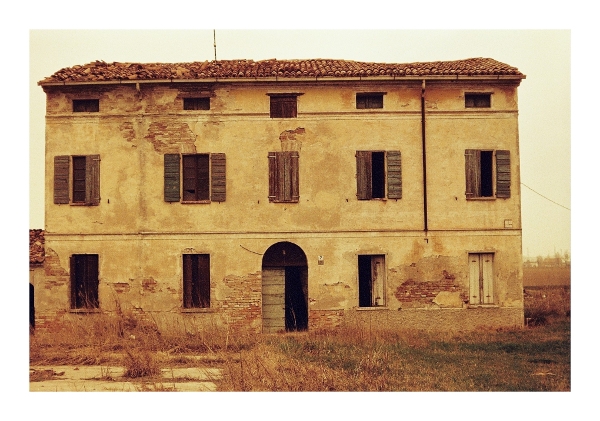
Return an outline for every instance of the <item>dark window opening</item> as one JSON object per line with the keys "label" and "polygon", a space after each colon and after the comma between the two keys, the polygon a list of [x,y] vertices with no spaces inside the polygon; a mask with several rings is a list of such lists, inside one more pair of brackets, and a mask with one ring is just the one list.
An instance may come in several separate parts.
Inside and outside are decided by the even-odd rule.
{"label": "dark window opening", "polygon": [[478,94],[470,93],[472,94],[466,93],[465,96],[465,108],[491,108],[491,94],[487,93]]}
{"label": "dark window opening", "polygon": [[372,198],[385,198],[385,152],[372,152]]}
{"label": "dark window opening", "polygon": [[73,100],[73,112],[99,112],[99,99],[80,99],[78,100]]}
{"label": "dark window opening", "polygon": [[481,151],[480,163],[481,185],[481,197],[493,197],[493,151]]}
{"label": "dark window opening", "polygon": [[183,98],[183,110],[210,110],[210,97],[202,97],[198,98]]}
{"label": "dark window opening", "polygon": [[306,267],[289,266],[285,268],[285,325],[287,331],[296,331],[307,330],[308,326],[308,317],[307,298],[303,287],[305,284],[302,279],[306,276]]}
{"label": "dark window opening", "polygon": [[383,108],[383,93],[373,93],[371,94],[356,94],[356,109],[372,109]]}
{"label": "dark window opening", "polygon": [[206,254],[183,254],[183,302],[184,308],[210,308],[210,255]]}
{"label": "dark window opening", "polygon": [[71,256],[71,271],[70,275],[71,283],[71,308],[76,309],[91,309],[99,307],[98,288],[99,283],[98,272],[98,254],[77,254]]}
{"label": "dark window opening", "polygon": [[206,201],[210,200],[210,179],[209,154],[199,154],[195,155],[183,155],[183,201]]}
{"label": "dark window opening", "polygon": [[297,118],[297,95],[282,95],[280,96],[270,96],[270,118]]}
{"label": "dark window opening", "polygon": [[73,203],[86,203],[86,156],[77,156],[72,158],[73,168]]}
{"label": "dark window opening", "polygon": [[358,255],[358,271],[359,293],[359,307],[376,307],[385,305],[384,291],[385,263],[385,259],[383,255]]}

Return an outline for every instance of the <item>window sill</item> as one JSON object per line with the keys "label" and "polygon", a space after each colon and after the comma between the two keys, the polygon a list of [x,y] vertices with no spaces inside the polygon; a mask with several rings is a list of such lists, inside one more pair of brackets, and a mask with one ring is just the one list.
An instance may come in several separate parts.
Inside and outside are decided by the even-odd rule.
{"label": "window sill", "polygon": [[370,307],[356,307],[356,310],[361,311],[375,311],[390,310],[389,307],[385,306],[374,306]]}
{"label": "window sill", "polygon": [[93,313],[101,313],[101,310],[98,308],[79,308],[77,309],[70,309],[69,312],[72,313],[82,314]]}
{"label": "window sill", "polygon": [[496,304],[467,304],[466,307],[468,309],[487,308],[500,308],[500,306]]}
{"label": "window sill", "polygon": [[212,202],[209,200],[201,200],[199,201],[181,201],[182,204],[208,204]]}
{"label": "window sill", "polygon": [[467,197],[466,200],[469,201],[495,201],[496,199],[496,197]]}
{"label": "window sill", "polygon": [[213,308],[182,308],[181,311],[181,313],[214,313],[216,310]]}

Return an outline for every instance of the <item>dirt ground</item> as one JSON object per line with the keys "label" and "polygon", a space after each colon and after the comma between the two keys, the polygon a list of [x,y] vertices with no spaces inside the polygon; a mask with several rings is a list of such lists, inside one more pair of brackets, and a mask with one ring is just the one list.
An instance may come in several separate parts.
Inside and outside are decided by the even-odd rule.
{"label": "dirt ground", "polygon": [[171,368],[162,370],[161,376],[149,379],[131,379],[123,377],[124,369],[120,367],[102,366],[30,366],[30,392],[45,391],[51,392],[72,391],[117,391],[121,392],[150,391],[216,391],[216,385],[213,381],[218,381],[221,377],[221,370],[217,368]]}

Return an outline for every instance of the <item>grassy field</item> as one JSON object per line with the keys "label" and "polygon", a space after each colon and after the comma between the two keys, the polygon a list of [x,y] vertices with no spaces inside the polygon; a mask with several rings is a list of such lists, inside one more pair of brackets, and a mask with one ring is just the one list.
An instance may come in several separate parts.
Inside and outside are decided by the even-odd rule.
{"label": "grassy field", "polygon": [[571,271],[569,267],[523,267],[523,283],[525,287],[564,286],[570,286]]}
{"label": "grassy field", "polygon": [[159,332],[154,326],[123,315],[75,324],[60,333],[37,332],[30,337],[30,365],[120,365],[126,368],[126,376],[137,379],[150,379],[161,368],[199,365],[197,356],[202,356],[201,365],[222,368],[224,377],[216,383],[220,391],[571,391],[570,287],[541,287],[525,289],[526,319],[528,324],[524,329],[506,330],[486,330],[458,333],[430,333],[410,330],[373,332],[343,329],[330,332],[310,332],[275,335],[259,335],[233,336],[220,329],[201,330],[184,336],[169,336],[167,332]]}

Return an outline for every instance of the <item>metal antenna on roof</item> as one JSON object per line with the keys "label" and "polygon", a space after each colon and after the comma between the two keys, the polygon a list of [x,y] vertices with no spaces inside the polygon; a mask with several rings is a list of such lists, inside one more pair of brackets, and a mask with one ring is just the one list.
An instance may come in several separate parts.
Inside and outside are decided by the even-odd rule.
{"label": "metal antenna on roof", "polygon": [[215,62],[217,61],[217,57],[216,40],[216,32],[213,28],[213,32],[214,52]]}

